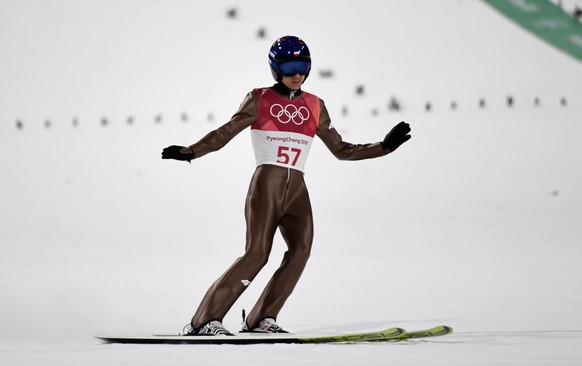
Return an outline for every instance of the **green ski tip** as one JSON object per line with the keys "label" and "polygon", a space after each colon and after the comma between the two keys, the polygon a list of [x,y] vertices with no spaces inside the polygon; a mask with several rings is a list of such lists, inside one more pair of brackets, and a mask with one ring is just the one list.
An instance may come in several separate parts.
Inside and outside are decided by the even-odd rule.
{"label": "green ski tip", "polygon": [[396,340],[403,340],[420,338],[424,338],[442,336],[454,333],[451,327],[444,325],[440,325],[442,326],[437,326],[426,330],[410,331],[405,332],[397,337]]}

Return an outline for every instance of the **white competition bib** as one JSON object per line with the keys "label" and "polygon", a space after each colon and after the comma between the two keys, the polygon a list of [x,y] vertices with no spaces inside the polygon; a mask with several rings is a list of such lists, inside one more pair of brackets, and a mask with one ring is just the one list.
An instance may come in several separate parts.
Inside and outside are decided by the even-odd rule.
{"label": "white competition bib", "polygon": [[296,169],[304,172],[307,159],[313,140],[313,137],[297,133],[278,131],[273,131],[251,130],[251,136],[257,165],[270,164]]}

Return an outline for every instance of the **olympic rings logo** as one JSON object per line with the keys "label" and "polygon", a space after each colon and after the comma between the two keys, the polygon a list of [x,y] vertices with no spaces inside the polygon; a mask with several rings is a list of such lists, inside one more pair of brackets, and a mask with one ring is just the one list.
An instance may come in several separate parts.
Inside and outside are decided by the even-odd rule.
{"label": "olympic rings logo", "polygon": [[301,125],[310,118],[310,114],[308,109],[304,106],[298,107],[292,104],[289,104],[284,107],[280,104],[273,104],[270,108],[270,112],[273,117],[277,118],[280,123],[285,124],[289,123],[291,121],[296,125]]}

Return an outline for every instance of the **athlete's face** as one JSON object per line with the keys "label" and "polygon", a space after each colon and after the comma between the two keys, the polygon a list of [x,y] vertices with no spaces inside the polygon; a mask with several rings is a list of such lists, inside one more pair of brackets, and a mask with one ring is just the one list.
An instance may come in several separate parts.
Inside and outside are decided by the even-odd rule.
{"label": "athlete's face", "polygon": [[300,89],[305,79],[305,75],[302,75],[298,73],[293,76],[283,76],[282,79],[282,83],[290,89],[292,90],[296,90]]}

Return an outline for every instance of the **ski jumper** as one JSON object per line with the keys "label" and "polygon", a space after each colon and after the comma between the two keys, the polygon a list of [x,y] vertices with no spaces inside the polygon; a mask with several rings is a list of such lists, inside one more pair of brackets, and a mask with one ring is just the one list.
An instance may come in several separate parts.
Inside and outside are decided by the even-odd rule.
{"label": "ski jumper", "polygon": [[216,280],[207,292],[192,319],[192,327],[197,328],[212,320],[221,320],[267,262],[272,246],[275,233],[278,228],[288,248],[279,267],[274,274],[246,319],[251,330],[263,319],[267,317],[276,319],[287,298],[291,295],[304,269],[310,254],[313,238],[313,221],[309,195],[303,178],[307,157],[316,134],[336,157],[343,160],[355,160],[379,157],[385,155],[380,143],[364,144],[352,144],[344,141],[333,127],[323,101],[316,96],[302,91],[290,91],[289,95],[282,95],[276,87],[256,89],[249,93],[231,120],[190,147],[195,153],[195,159],[220,149],[242,130],[251,126],[251,135],[257,166],[250,183],[245,205],[246,233],[246,245],[244,255],[236,260],[220,278]]}

